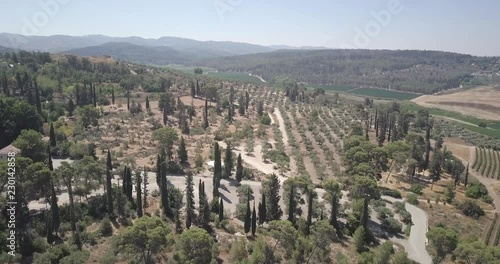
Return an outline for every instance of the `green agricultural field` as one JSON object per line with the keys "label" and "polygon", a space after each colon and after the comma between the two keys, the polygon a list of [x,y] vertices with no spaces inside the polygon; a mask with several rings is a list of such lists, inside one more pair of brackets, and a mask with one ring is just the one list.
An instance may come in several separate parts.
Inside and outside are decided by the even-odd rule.
{"label": "green agricultural field", "polygon": [[260,79],[254,76],[251,76],[245,73],[233,72],[216,72],[210,71],[206,73],[209,76],[221,79],[232,81],[250,82],[257,83],[263,83]]}
{"label": "green agricultural field", "polygon": [[[224,80],[233,81],[250,82],[259,84],[264,83],[260,79],[254,76],[251,76],[246,73],[232,72],[217,72],[215,69],[206,67],[199,67],[203,70],[203,74],[211,77],[220,79]],[[189,75],[194,75],[194,69],[198,67],[187,66],[179,65],[169,65],[165,67],[177,70]]]}
{"label": "green agricultural field", "polygon": [[334,85],[310,85],[306,87],[314,89],[317,88],[321,88],[323,89],[327,92],[345,92],[353,89],[355,88],[350,86]]}
{"label": "green agricultural field", "polygon": [[349,93],[364,96],[372,97],[389,99],[404,100],[410,100],[416,98],[420,96],[419,94],[410,93],[395,91],[381,89],[373,88],[358,88],[360,89],[356,89],[349,91]]}

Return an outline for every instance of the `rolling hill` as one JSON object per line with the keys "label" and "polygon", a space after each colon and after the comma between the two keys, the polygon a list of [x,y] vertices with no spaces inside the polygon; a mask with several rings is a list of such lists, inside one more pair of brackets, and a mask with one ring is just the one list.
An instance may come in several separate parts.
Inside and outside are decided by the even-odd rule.
{"label": "rolling hill", "polygon": [[401,50],[327,50],[281,50],[273,52],[207,59],[197,62],[196,66],[203,66],[215,68],[221,71],[233,71],[251,73],[262,77],[267,80],[272,81],[288,77],[309,84],[325,84],[344,85],[356,87],[372,87],[420,93],[434,93],[443,90],[460,86],[464,82],[470,82],[473,73],[490,71],[500,72],[500,58],[494,57],[481,57],[447,52],[433,51]]}

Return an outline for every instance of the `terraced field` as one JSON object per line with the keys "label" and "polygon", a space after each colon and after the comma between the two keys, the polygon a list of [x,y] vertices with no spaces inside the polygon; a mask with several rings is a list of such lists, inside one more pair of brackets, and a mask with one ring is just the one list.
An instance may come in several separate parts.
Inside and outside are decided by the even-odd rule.
{"label": "terraced field", "polygon": [[496,179],[500,180],[500,152],[492,149],[482,148],[476,148],[476,159],[474,160],[472,168],[484,177]]}

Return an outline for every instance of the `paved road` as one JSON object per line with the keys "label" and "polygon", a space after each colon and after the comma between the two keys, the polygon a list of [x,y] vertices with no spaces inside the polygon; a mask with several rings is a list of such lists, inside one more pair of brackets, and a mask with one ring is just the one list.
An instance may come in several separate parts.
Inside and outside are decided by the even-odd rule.
{"label": "paved road", "polygon": [[[411,228],[411,232],[408,240],[394,237],[390,238],[391,241],[398,243],[404,246],[407,253],[410,258],[416,261],[421,264],[432,264],[432,259],[426,249],[427,240],[426,235],[428,228],[428,218],[426,212],[416,206],[412,205],[408,203],[405,203],[405,209],[411,214],[412,218],[413,224]],[[392,202],[399,201],[403,201],[402,199],[398,199],[391,197],[387,196],[383,196],[382,198]]]}

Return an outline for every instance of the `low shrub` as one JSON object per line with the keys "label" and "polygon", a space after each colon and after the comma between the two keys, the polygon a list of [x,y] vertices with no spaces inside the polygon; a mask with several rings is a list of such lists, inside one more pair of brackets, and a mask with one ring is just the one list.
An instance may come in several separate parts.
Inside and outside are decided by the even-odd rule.
{"label": "low shrub", "polygon": [[399,221],[392,217],[388,217],[390,218],[384,219],[381,222],[381,223],[384,228],[389,232],[394,233],[400,233],[402,230],[402,225]]}
{"label": "low shrub", "polygon": [[99,233],[103,236],[111,236],[113,233],[113,227],[111,222],[109,218],[107,217],[101,221],[99,229]]}
{"label": "low shrub", "polygon": [[475,181],[468,186],[465,192],[466,197],[477,199],[482,197],[488,195],[488,192],[486,188],[482,183]]}
{"label": "low shrub", "polygon": [[471,200],[466,200],[465,202],[460,205],[461,209],[464,215],[478,219],[476,218],[478,218],[485,215],[485,213],[483,209],[473,201]]}
{"label": "low shrub", "polygon": [[416,194],[420,195],[422,194],[423,186],[420,184],[419,183],[411,185],[410,190],[412,192]]}
{"label": "low shrub", "polygon": [[382,187],[384,188],[380,188],[381,194],[382,195],[388,196],[400,199],[401,198],[402,198],[401,192],[398,190],[393,190],[388,188]]}
{"label": "low shrub", "polygon": [[409,193],[406,197],[407,202],[413,205],[418,205],[419,201],[418,202],[418,197],[417,195],[413,193]]}

